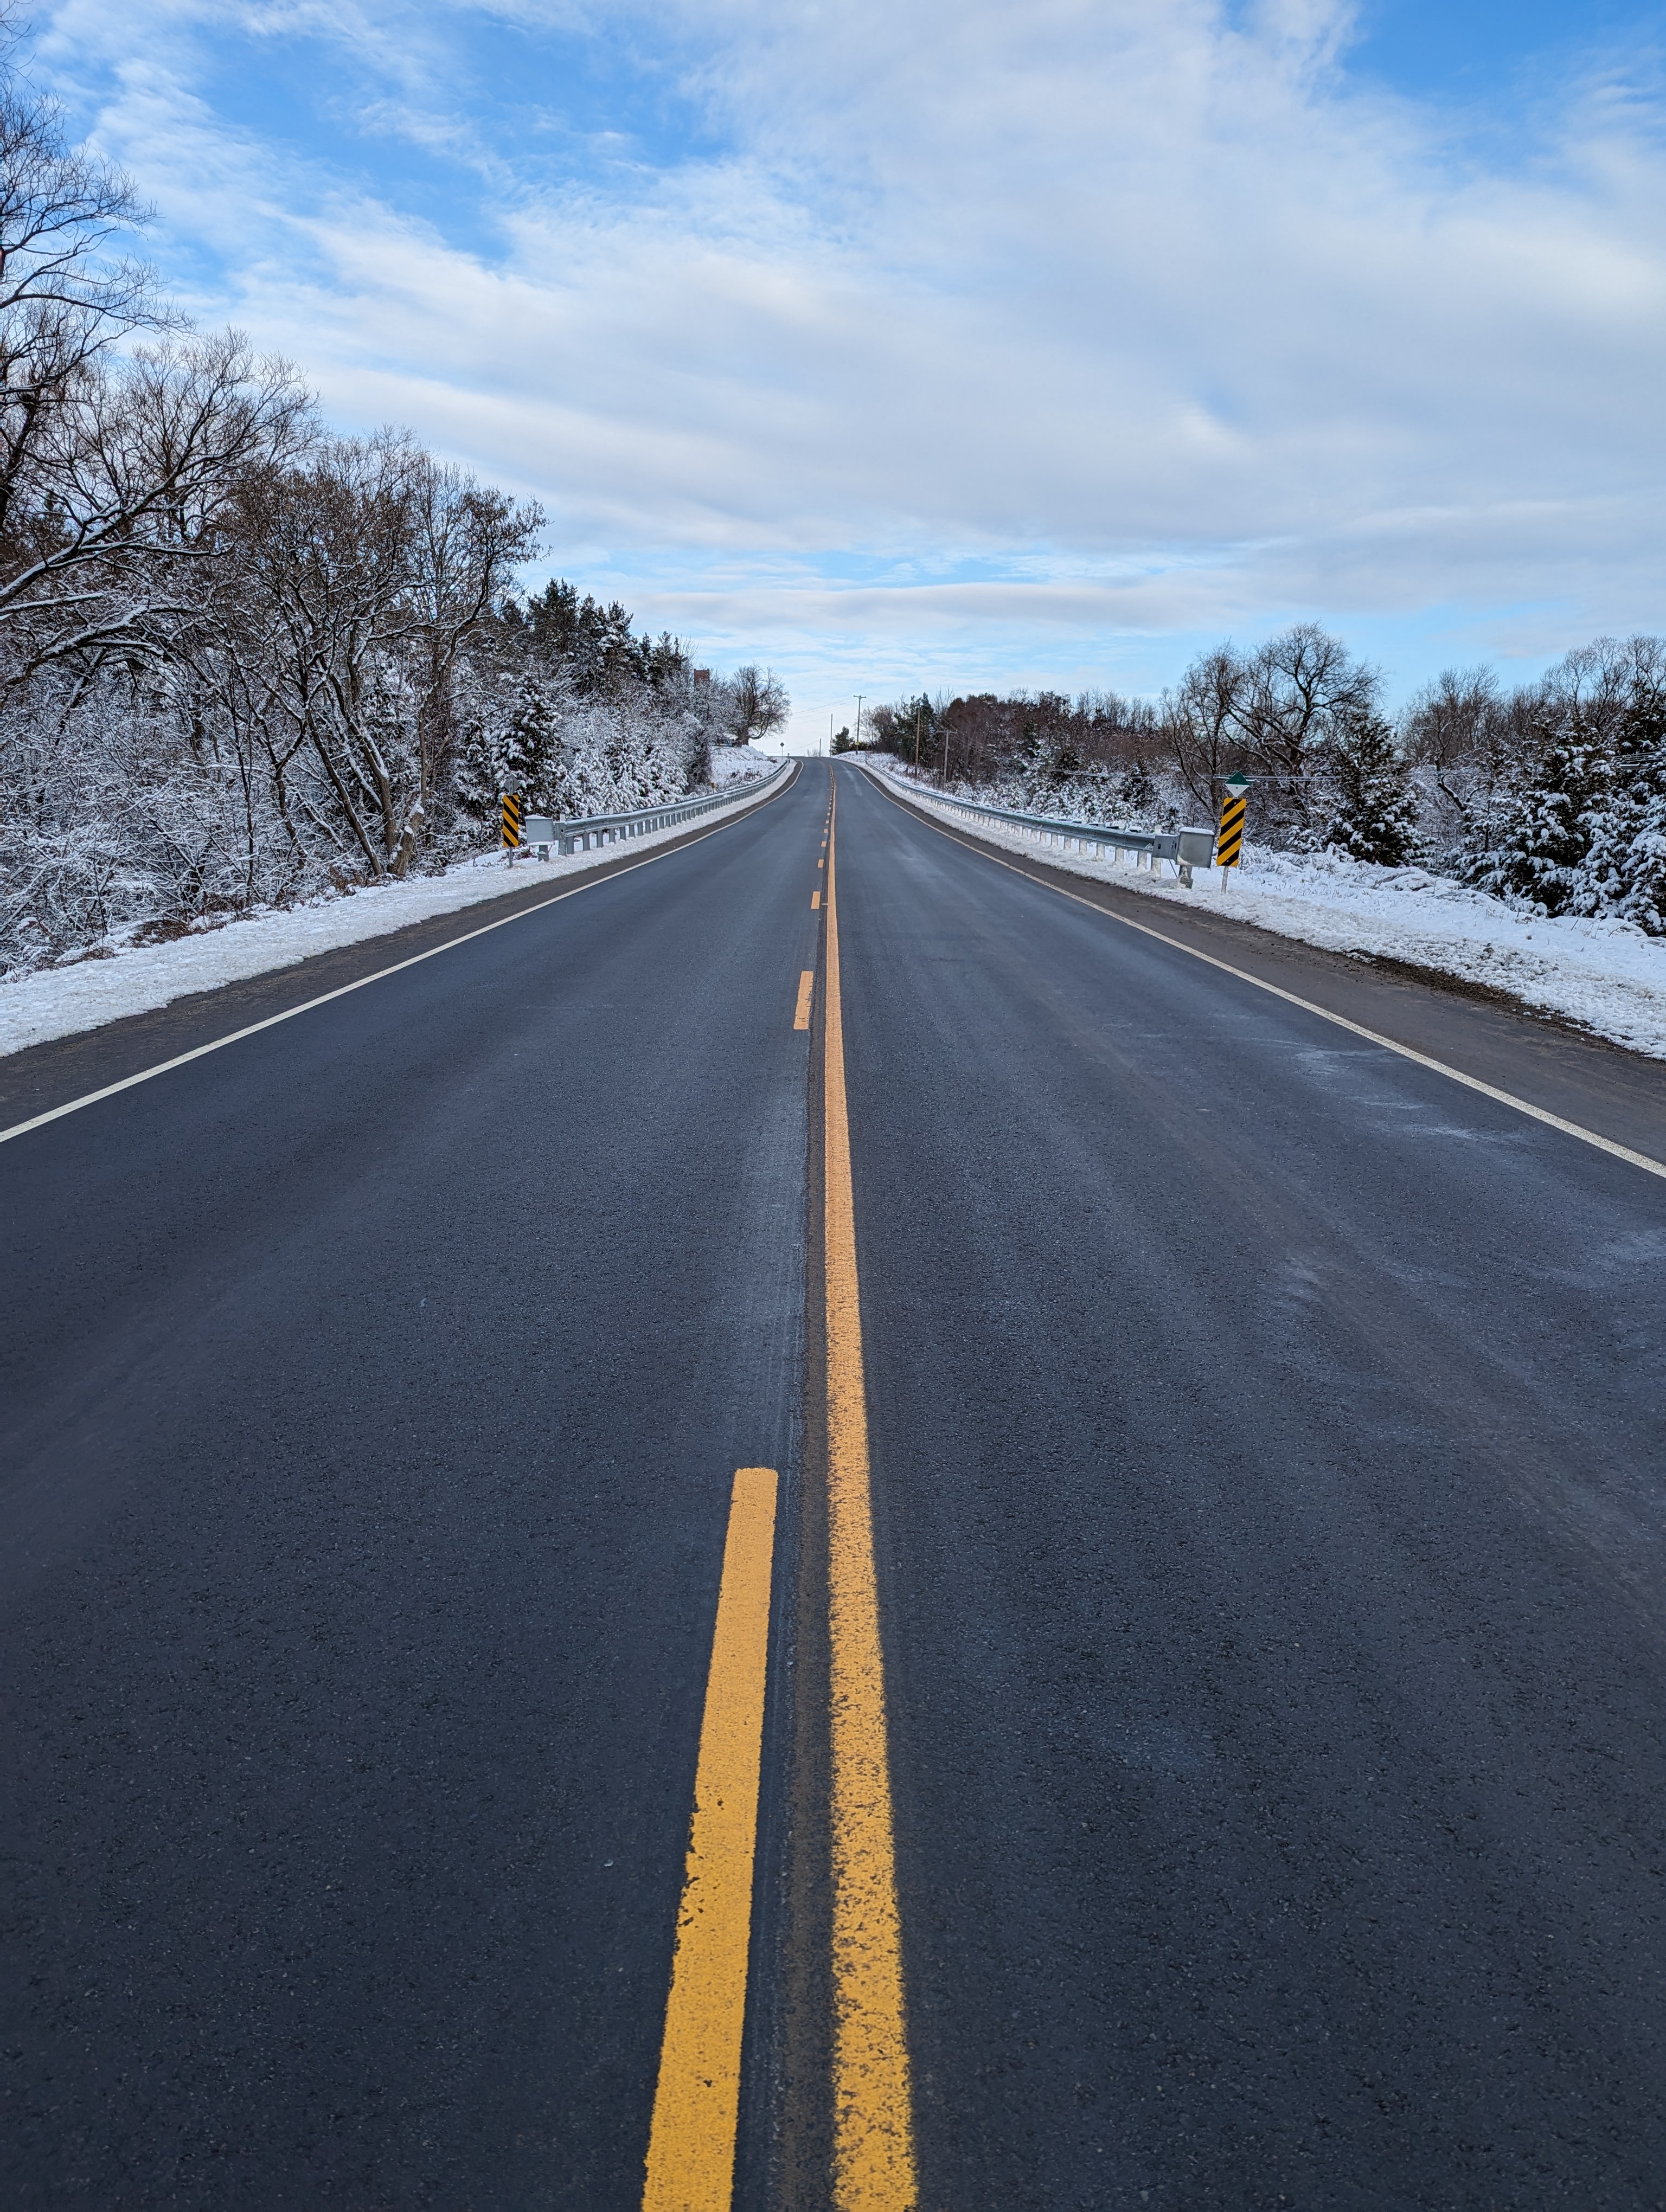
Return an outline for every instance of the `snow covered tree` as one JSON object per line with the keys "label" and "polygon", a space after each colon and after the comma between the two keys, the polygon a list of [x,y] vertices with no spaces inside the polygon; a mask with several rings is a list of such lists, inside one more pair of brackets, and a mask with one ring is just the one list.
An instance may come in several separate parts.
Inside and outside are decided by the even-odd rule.
{"label": "snow covered tree", "polygon": [[1408,790],[1408,772],[1387,721],[1368,708],[1340,718],[1325,753],[1325,775],[1332,802],[1323,834],[1324,844],[1357,860],[1400,866],[1416,844],[1416,814]]}
{"label": "snow covered tree", "polygon": [[319,441],[303,465],[249,470],[240,478],[228,576],[216,620],[232,660],[268,671],[258,702],[271,751],[290,763],[312,826],[335,847],[339,860],[373,877],[404,875],[420,850],[442,831],[453,799],[455,670],[467,641],[487,624],[542,518],[437,463],[405,435],[385,432],[372,439]]}
{"label": "snow covered tree", "polygon": [[[1142,821],[1158,805],[1158,792],[1148,767],[1143,760],[1137,759],[1116,780],[1114,792],[1116,819],[1127,823]],[[1186,787],[1189,795],[1193,795],[1189,783]]]}
{"label": "snow covered tree", "polygon": [[703,736],[693,717],[673,704],[659,705],[641,693],[635,697],[583,701],[563,726],[562,813],[575,817],[621,811],[679,799],[698,786],[706,757]]}
{"label": "snow covered tree", "polygon": [[1576,894],[1571,902],[1574,911],[1609,916],[1633,922],[1653,936],[1666,936],[1666,741],[1657,744],[1591,813],[1587,825],[1590,842]]}
{"label": "snow covered tree", "polygon": [[1500,822],[1492,848],[1473,858],[1464,872],[1465,880],[1497,895],[1524,900],[1550,915],[1567,911],[1578,898],[1592,840],[1591,816],[1607,801],[1612,787],[1612,758],[1606,746],[1576,728],[1547,732],[1535,772]]}
{"label": "snow covered tree", "polygon": [[466,663],[459,674],[456,698],[459,732],[456,751],[455,785],[459,805],[470,821],[495,833],[504,793],[519,793],[530,814],[559,814],[562,800],[561,720],[573,702],[565,680],[532,665],[485,670]]}
{"label": "snow covered tree", "polygon": [[236,333],[194,336],[157,295],[149,270],[119,253],[120,240],[147,219],[125,177],[64,140],[58,112],[27,90],[4,46],[15,32],[0,9],[0,681],[19,684],[56,661],[85,671],[106,654],[158,653],[195,608],[193,571],[211,558],[238,471],[291,454],[310,433],[309,401],[284,363],[257,361]]}
{"label": "snow covered tree", "polygon": [[1449,669],[1413,696],[1401,720],[1401,741],[1411,769],[1411,789],[1417,805],[1422,840],[1447,869],[1462,869],[1472,855],[1490,848],[1535,753],[1535,720],[1543,707],[1541,686],[1522,686],[1505,692],[1493,670],[1484,665],[1465,670]]}
{"label": "snow covered tree", "polygon": [[1533,714],[1534,768],[1499,822],[1488,846],[1463,870],[1467,879],[1505,896],[1526,899],[1548,914],[1606,915],[1637,921],[1644,928],[1660,930],[1663,761],[1666,759],[1666,640],[1640,635],[1621,641],[1607,637],[1570,653],[1545,677]]}
{"label": "snow covered tree", "polygon": [[1626,663],[1626,696],[1614,729],[1612,788],[1591,810],[1586,823],[1590,842],[1572,905],[1573,911],[1631,921],[1652,935],[1666,935],[1666,640],[1634,636],[1622,649]]}
{"label": "snow covered tree", "polygon": [[866,716],[873,745],[929,773],[935,765],[938,750],[938,723],[946,702],[940,698],[935,702],[923,691],[919,695],[869,710]]}

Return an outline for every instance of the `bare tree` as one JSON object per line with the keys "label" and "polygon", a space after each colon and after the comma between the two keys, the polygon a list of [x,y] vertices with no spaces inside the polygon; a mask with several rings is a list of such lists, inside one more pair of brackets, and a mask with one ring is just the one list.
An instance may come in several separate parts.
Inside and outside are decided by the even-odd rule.
{"label": "bare tree", "polygon": [[1310,781],[1323,746],[1344,726],[1377,709],[1381,680],[1337,639],[1314,623],[1294,625],[1267,642],[1247,663],[1247,678],[1232,715],[1259,780],[1256,811],[1270,828],[1304,832],[1316,824],[1316,798]]}
{"label": "bare tree", "polygon": [[258,708],[271,757],[292,776],[302,761],[309,762],[328,799],[321,805],[298,786],[297,795],[317,829],[378,876],[391,871],[407,844],[407,828],[421,813],[421,775],[398,731],[404,684],[385,651],[391,635],[400,628],[413,565],[413,495],[421,456],[408,441],[386,434],[368,441],[337,440],[323,446],[301,467],[251,471],[240,485],[235,569],[226,582],[226,633],[230,656],[246,668],[259,669]]}
{"label": "bare tree", "polygon": [[116,241],[149,220],[125,175],[64,143],[60,113],[21,85],[3,50],[12,34],[8,11],[0,14],[0,483],[7,495],[27,470],[36,438],[87,362],[137,330],[158,330],[174,319],[159,303],[148,266],[112,252]]}
{"label": "bare tree", "polygon": [[[534,544],[542,515],[436,463],[407,438],[387,432],[368,441],[337,440],[320,446],[302,465],[250,469],[239,482],[235,548],[210,645],[222,705],[243,725],[259,733],[284,817],[299,836],[291,802],[305,805],[314,824],[376,875],[406,872],[441,792],[450,794],[456,732],[453,686],[461,649],[490,615]],[[310,798],[297,770],[308,761],[322,788]]]}
{"label": "bare tree", "polygon": [[1663,665],[1662,640],[1637,635],[1624,642],[1607,635],[1569,652],[1547,672],[1540,689],[1542,722],[1569,739],[1619,752],[1627,749],[1627,733],[1641,702],[1650,702],[1645,714],[1658,713],[1666,693],[1666,665]]}
{"label": "bare tree", "polygon": [[1244,765],[1247,753],[1241,724],[1252,678],[1250,665],[1229,642],[1201,655],[1186,669],[1177,687],[1164,694],[1158,717],[1166,753],[1177,775],[1207,820],[1213,821],[1218,809],[1219,780]]}
{"label": "bare tree", "polygon": [[[27,91],[0,46],[0,680],[15,684],[54,659],[88,662],[113,646],[126,653],[154,649],[161,629],[189,611],[181,565],[207,549],[238,469],[282,454],[306,431],[306,398],[282,363],[258,363],[236,336],[184,337],[180,319],[159,301],[149,268],[119,253],[119,242],[148,218],[120,172],[66,144],[58,110]],[[0,41],[12,29],[0,14]]]}
{"label": "bare tree", "polygon": [[172,339],[114,364],[89,359],[58,397],[12,486],[14,502],[0,520],[0,550],[11,557],[0,570],[0,676],[15,684],[53,660],[93,661],[112,647],[125,653],[159,651],[173,626],[194,616],[198,590],[188,571],[217,555],[242,471],[280,463],[304,447],[313,431],[308,398],[282,362],[257,362],[237,333]]}
{"label": "bare tree", "polygon": [[1484,665],[1467,670],[1449,669],[1412,696],[1401,718],[1402,739],[1415,786],[1423,798],[1427,832],[1437,848],[1455,854],[1487,843],[1505,804],[1530,764],[1538,745],[1534,726],[1539,701],[1537,687],[1505,693],[1493,669]]}
{"label": "bare tree", "polygon": [[481,486],[470,474],[423,456],[410,474],[410,572],[402,611],[402,637],[415,645],[421,665],[422,696],[417,715],[418,804],[408,823],[393,872],[403,873],[423,823],[431,818],[440,797],[451,792],[458,729],[454,684],[460,653],[506,598],[520,565],[532,556],[544,518],[541,508]]}
{"label": "bare tree", "polygon": [[765,736],[785,723],[790,712],[790,700],[785,687],[769,669],[760,671],[756,665],[747,664],[738,669],[728,683],[728,708],[725,724],[735,743],[747,743]]}

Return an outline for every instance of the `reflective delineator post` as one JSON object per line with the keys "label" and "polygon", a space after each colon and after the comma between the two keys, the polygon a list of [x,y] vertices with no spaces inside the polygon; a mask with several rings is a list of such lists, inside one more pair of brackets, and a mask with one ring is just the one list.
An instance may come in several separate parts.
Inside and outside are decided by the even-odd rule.
{"label": "reflective delineator post", "polygon": [[1241,851],[1250,782],[1249,778],[1239,774],[1225,780],[1216,845],[1215,863],[1222,872],[1224,888],[1225,870],[1241,864]]}

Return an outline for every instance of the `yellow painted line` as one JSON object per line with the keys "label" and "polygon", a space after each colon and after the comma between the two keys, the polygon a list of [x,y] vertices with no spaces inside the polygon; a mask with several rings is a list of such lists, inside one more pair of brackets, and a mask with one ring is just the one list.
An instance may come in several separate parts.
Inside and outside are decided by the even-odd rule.
{"label": "yellow painted line", "polygon": [[697,1765],[694,1810],[647,2162],[643,2212],[729,2212],[732,2197],[753,1888],[777,1479],[774,1469],[749,1467],[735,1474]]}
{"label": "yellow painted line", "polygon": [[800,978],[794,1015],[793,1025],[794,1030],[808,1030],[814,977],[813,971],[802,971]]}
{"label": "yellow painted line", "polygon": [[818,859],[818,869],[824,868],[826,864],[824,859]]}
{"label": "yellow painted line", "polygon": [[975,840],[959,836],[945,825],[892,799],[916,819],[966,848],[1122,926],[1152,939],[1357,1036],[1645,1172],[1666,1180],[1666,1163],[1636,1151],[1373,1030],[1174,938],[1037,876]]}
{"label": "yellow painted line", "polygon": [[434,947],[155,1065],[0,1131],[1,1144],[47,1124],[405,970],[544,910],[550,906],[665,859],[731,827],[781,795],[796,783],[796,774],[778,789],[679,843],[648,854],[635,862],[599,872],[516,913],[465,933]]}
{"label": "yellow painted line", "polygon": [[812,911],[819,909],[821,900],[821,895],[819,890],[812,894],[811,904]]}
{"label": "yellow painted line", "polygon": [[843,1051],[834,867],[830,866],[827,889],[824,1087],[824,1222],[831,1708],[834,2191],[835,2212],[909,2212],[917,2198],[882,1656],[873,1537],[868,1444]]}

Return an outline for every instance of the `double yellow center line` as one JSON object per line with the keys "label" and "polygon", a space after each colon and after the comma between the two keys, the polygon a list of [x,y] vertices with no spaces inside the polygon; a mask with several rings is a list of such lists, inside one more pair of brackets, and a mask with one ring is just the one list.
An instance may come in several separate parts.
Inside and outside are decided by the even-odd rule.
{"label": "double yellow center line", "polygon": [[[832,819],[829,819],[824,1032],[824,1252],[830,1698],[833,2198],[836,2212],[912,2212],[917,2196],[885,1691],[873,1533],[869,1455],[842,1031]],[[754,1468],[736,1473],[698,1760],[695,1806],[648,2159],[644,2212],[729,2212],[732,2197],[752,1899],[776,1490],[775,1472]],[[807,1027],[810,974],[805,975],[796,1027]]]}

